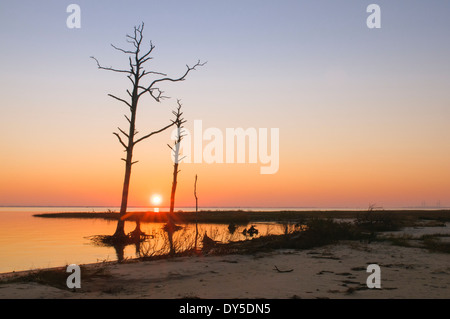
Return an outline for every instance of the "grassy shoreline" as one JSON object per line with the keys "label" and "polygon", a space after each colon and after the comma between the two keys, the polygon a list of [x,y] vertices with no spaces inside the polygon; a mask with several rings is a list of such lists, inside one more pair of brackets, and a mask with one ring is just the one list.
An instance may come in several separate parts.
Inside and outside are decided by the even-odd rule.
{"label": "grassy shoreline", "polygon": [[[201,211],[197,213],[193,212],[175,212],[173,215],[174,220],[179,223],[205,223],[228,224],[232,223],[239,224],[245,224],[253,222],[296,222],[311,218],[328,219],[352,219],[360,217],[363,214],[382,214],[389,215],[397,220],[402,220],[405,225],[421,220],[450,221],[450,210],[378,210],[370,212],[366,210],[356,211],[342,211],[338,210],[322,211],[292,211],[288,210],[272,211],[240,211]],[[116,212],[63,212],[59,213],[48,213],[34,214],[33,217],[48,218],[68,218],[83,219],[88,218],[110,220],[118,220],[120,214]],[[134,212],[128,214],[124,220],[135,221],[138,219],[142,222],[161,222],[162,223],[167,222],[168,212]]]}

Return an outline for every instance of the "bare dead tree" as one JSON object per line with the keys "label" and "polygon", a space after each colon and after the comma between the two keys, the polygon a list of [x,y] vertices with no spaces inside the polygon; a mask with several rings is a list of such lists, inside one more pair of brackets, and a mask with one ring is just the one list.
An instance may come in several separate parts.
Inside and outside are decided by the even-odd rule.
{"label": "bare dead tree", "polygon": [[195,241],[195,250],[197,250],[198,232],[198,223],[197,219],[198,207],[197,187],[197,173],[195,177],[194,188],[194,195],[196,203],[196,224]]}
{"label": "bare dead tree", "polygon": [[196,214],[198,211],[198,204],[197,189],[197,173],[195,177],[194,188],[194,195],[196,203]]}
{"label": "bare dead tree", "polygon": [[184,131],[184,126],[183,126],[186,121],[183,117],[183,112],[180,111],[182,106],[179,100],[177,100],[178,106],[177,110],[172,112],[175,117],[175,121],[174,122],[177,130],[175,138],[175,142],[173,147],[168,145],[172,152],[174,162],[173,177],[171,192],[170,203],[170,214],[174,213],[175,196],[177,185],[177,177],[180,170],[178,169],[179,163],[184,159],[180,157],[180,150],[181,142],[184,136],[185,136]]}
{"label": "bare dead tree", "polygon": [[174,210],[175,196],[177,185],[177,177],[180,170],[178,169],[179,163],[182,159],[180,159],[180,150],[181,142],[184,136],[183,126],[186,121],[183,117],[183,112],[181,112],[181,106],[180,100],[177,100],[178,106],[177,110],[172,112],[175,117],[174,121],[177,130],[176,133],[174,146],[167,144],[170,149],[171,149],[174,163],[173,177],[172,184],[170,202],[170,210],[168,216],[168,221],[165,227],[165,229],[168,235],[169,245],[169,254],[171,255],[175,254],[175,249],[173,241],[173,235],[178,229],[175,223],[173,216]]}
{"label": "bare dead tree", "polygon": [[[184,81],[189,73],[205,63],[201,63],[200,60],[192,66],[186,65],[186,70],[180,77],[170,77],[164,73],[153,71],[147,71],[143,66],[152,59],[151,54],[155,47],[150,41],[150,48],[142,52],[144,23],[134,28],[134,35],[126,35],[127,42],[132,45],[130,50],[123,49],[111,44],[114,49],[128,55],[129,69],[118,69],[111,67],[102,66],[96,58],[92,57],[96,62],[99,69],[125,74],[131,83],[131,89],[125,90],[128,95],[127,100],[112,94],[107,95],[126,105],[130,112],[129,116],[124,115],[129,124],[128,130],[126,131],[118,127],[118,132],[113,133],[123,147],[126,154],[125,158],[121,158],[125,163],[125,171],[120,212],[119,219],[116,230],[113,236],[116,239],[126,239],[124,228],[125,223],[124,219],[127,209],[130,180],[132,166],[138,161],[133,161],[133,150],[136,145],[154,135],[162,132],[172,126],[176,124],[173,120],[165,126],[159,129],[138,137],[136,127],[136,120],[138,103],[141,97],[148,94],[157,102],[167,98],[159,86],[165,82],[177,82]],[[148,84],[143,84],[145,79]],[[151,76],[152,80],[146,80]]]}

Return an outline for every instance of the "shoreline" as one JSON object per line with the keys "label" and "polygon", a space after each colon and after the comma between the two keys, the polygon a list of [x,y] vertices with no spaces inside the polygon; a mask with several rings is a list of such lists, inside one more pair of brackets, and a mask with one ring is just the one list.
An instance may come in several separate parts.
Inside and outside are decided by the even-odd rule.
{"label": "shoreline", "polygon": [[[420,219],[432,219],[450,221],[450,209],[432,210],[387,210],[379,209],[371,211],[365,210],[359,210],[351,211],[347,210],[301,211],[286,210],[272,211],[251,211],[239,210],[209,211],[189,212],[173,212],[173,219],[179,223],[230,223],[241,224],[255,222],[268,222],[266,221],[279,222],[298,221],[303,219],[318,218],[322,219],[327,218],[349,219],[358,217],[362,214],[373,213],[391,214],[394,218],[414,221]],[[115,212],[61,212],[59,213],[44,213],[34,214],[33,217],[44,218],[86,218],[112,220],[119,220],[119,213]],[[167,222],[167,218],[168,212],[159,212],[144,211],[140,212],[132,212],[128,213],[123,217],[127,221],[134,221],[138,220],[150,223]]]}
{"label": "shoreline", "polygon": [[[303,250],[293,250],[285,249],[241,255],[192,256],[146,261],[131,260],[121,263],[115,262],[87,264],[82,266],[82,289],[71,290],[66,287],[30,282],[21,282],[1,283],[0,288],[0,298],[19,299],[23,298],[74,299],[184,299],[315,299],[319,298],[342,299],[417,299],[450,299],[450,270],[448,254],[426,252],[422,249],[395,246],[388,243],[362,243],[345,241],[337,244]],[[366,284],[368,264],[378,263],[382,270],[381,289],[369,289]],[[64,271],[61,267],[42,270]],[[63,273],[60,278],[65,279],[69,274]]]}
{"label": "shoreline", "polygon": [[[82,289],[69,290],[65,284],[68,275],[65,266],[0,273],[0,298],[86,298],[91,299],[130,298],[170,299],[185,298],[251,299],[256,298],[278,299],[303,298],[363,298],[450,298],[450,211],[401,211],[396,214],[391,211],[372,211],[342,212],[338,215],[329,211],[317,216],[317,212],[259,212],[252,216],[281,223],[306,219],[308,229],[281,235],[267,235],[248,240],[226,243],[219,243],[197,254],[187,251],[172,257],[166,255],[126,259],[122,261],[111,261],[82,264]],[[368,264],[378,264],[382,270],[382,289],[369,289],[366,284]],[[247,216],[254,212],[203,212],[204,219],[228,222],[230,217]],[[162,218],[165,214],[143,214],[147,218]],[[357,218],[358,222],[349,224],[346,218]],[[409,232],[414,229],[413,236]]]}

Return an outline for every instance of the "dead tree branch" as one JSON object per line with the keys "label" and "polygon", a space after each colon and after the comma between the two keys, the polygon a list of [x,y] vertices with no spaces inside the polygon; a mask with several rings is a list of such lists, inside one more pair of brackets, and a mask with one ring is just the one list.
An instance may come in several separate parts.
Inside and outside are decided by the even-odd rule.
{"label": "dead tree branch", "polygon": [[133,143],[133,145],[135,145],[140,142],[152,136],[153,135],[160,133],[165,130],[169,128],[175,124],[175,123],[173,120],[172,123],[166,126],[159,130],[155,131],[152,132],[140,138]]}

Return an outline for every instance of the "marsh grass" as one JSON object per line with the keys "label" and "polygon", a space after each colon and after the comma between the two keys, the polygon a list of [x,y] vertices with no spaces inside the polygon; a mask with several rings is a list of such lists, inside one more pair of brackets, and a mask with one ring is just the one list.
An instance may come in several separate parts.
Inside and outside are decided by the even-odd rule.
{"label": "marsh grass", "polygon": [[430,251],[432,252],[449,253],[450,253],[450,242],[443,242],[440,237],[450,237],[450,234],[434,234],[432,235],[423,235],[421,238],[423,242],[424,247]]}
{"label": "marsh grass", "polygon": [[[415,247],[409,242],[412,238],[408,236],[399,237],[395,236],[377,238],[377,232],[395,229],[399,227],[394,218],[388,215],[369,212],[370,216],[363,216],[359,222],[337,221],[331,218],[316,218],[302,219],[302,223],[286,222],[274,224],[273,228],[279,234],[272,234],[267,231],[265,234],[257,237],[234,241],[235,234],[220,232],[216,228],[203,229],[201,233],[206,233],[216,243],[207,249],[201,246],[194,247],[194,236],[188,231],[178,233],[173,239],[176,255],[185,255],[195,253],[210,254],[217,255],[234,253],[243,254],[249,254],[276,249],[308,249],[336,243],[340,241],[389,241],[393,244],[406,247]],[[141,256],[145,258],[158,256],[162,257],[168,254],[168,245],[161,242],[159,246],[155,243],[142,246],[146,248],[141,251]],[[445,250],[444,245],[438,245],[433,242],[437,249]],[[163,235],[160,239],[164,239]]]}
{"label": "marsh grass", "polygon": [[412,244],[412,240],[414,240],[414,238],[410,235],[407,235],[405,234],[401,236],[391,236],[383,238],[379,238],[379,241],[384,241],[384,240],[388,241],[393,245],[404,247],[418,247]]}
{"label": "marsh grass", "polygon": [[411,235],[405,234],[399,236],[393,235],[389,236],[377,237],[376,241],[387,241],[396,246],[418,248],[422,248],[426,249],[431,252],[450,253],[450,242],[444,242],[440,239],[443,238],[450,237],[450,234],[444,233],[445,234],[437,233],[435,234],[429,234],[423,235],[419,237],[415,237]]}
{"label": "marsh grass", "polygon": [[314,218],[307,221],[300,227],[293,227],[290,231],[280,235],[267,235],[243,241],[233,242],[222,244],[218,243],[211,249],[206,252],[209,254],[246,253],[254,253],[276,249],[307,249],[326,245],[336,243],[342,240],[359,240],[368,239],[368,235],[359,231],[356,226],[345,222],[337,222],[332,219],[324,219]]}
{"label": "marsh grass", "polygon": [[446,234],[425,235],[418,239],[409,235],[382,237],[378,237],[378,232],[385,231],[400,230],[402,224],[400,219],[388,212],[382,211],[369,211],[358,216],[356,222],[338,221],[331,218],[309,218],[299,227],[292,227],[294,224],[281,224],[277,227],[283,227],[284,232],[280,235],[267,234],[263,236],[249,240],[216,245],[207,253],[212,254],[239,253],[254,253],[260,251],[276,249],[308,249],[322,246],[330,244],[335,244],[341,241],[390,241],[392,244],[404,247],[416,247],[425,248],[431,251],[448,253],[450,249],[450,243],[441,241],[438,237],[450,237],[450,235]]}
{"label": "marsh grass", "polygon": [[[297,222],[313,218],[340,218],[346,219],[357,218],[358,215],[364,217],[368,212],[375,213],[374,217],[379,213],[387,213],[400,220],[406,223],[413,223],[418,220],[426,220],[444,222],[450,222],[450,210],[436,210],[432,211],[424,210],[381,210],[375,207],[369,207],[369,210],[353,211],[291,211],[287,210],[273,211],[216,210],[212,211],[186,212],[177,212],[173,214],[174,218],[179,224],[192,223],[205,223],[228,224],[233,223],[239,225],[243,225],[254,222],[285,222],[283,221]],[[113,211],[107,212],[76,212],[46,213],[36,214],[32,216],[43,218],[93,218],[118,220],[120,214]],[[134,220],[139,219],[143,222],[154,222],[163,223],[167,222],[167,213],[163,212],[158,213],[152,212],[136,212],[131,214],[127,220]]]}
{"label": "marsh grass", "polygon": [[393,214],[393,213],[381,210],[381,211],[374,210],[371,206],[368,211],[363,213],[358,213],[356,216],[355,224],[362,230],[373,232],[390,231],[399,230],[402,226],[401,220],[398,215]]}

